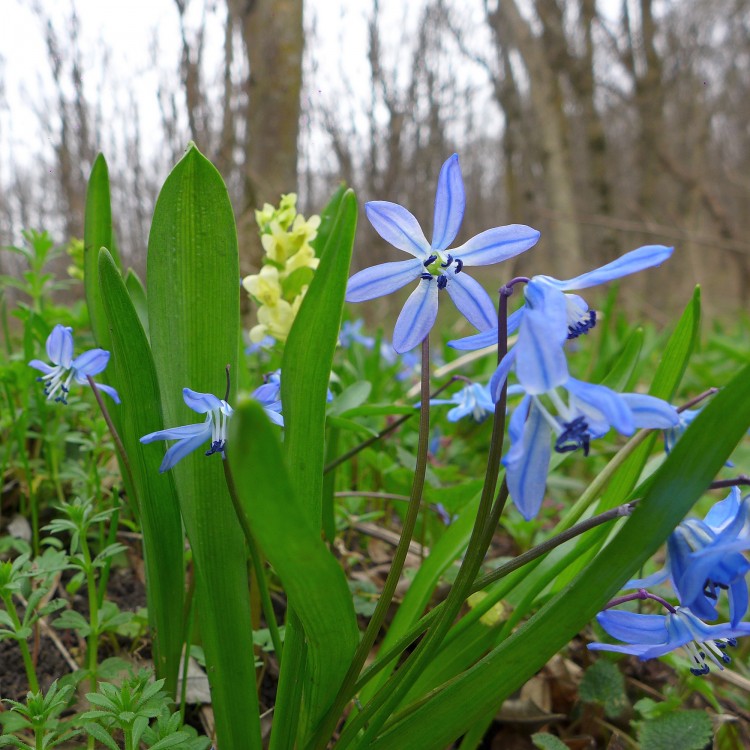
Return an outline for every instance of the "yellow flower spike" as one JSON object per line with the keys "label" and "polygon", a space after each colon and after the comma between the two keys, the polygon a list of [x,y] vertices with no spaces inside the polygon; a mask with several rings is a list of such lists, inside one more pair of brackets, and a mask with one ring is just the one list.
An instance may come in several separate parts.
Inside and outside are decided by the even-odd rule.
{"label": "yellow flower spike", "polygon": [[259,308],[258,313],[258,320],[260,325],[265,327],[265,333],[271,336],[281,342],[285,341],[288,335],[292,325],[296,311],[299,306],[295,300],[294,306],[282,299],[280,299],[276,305],[272,307],[264,305]]}
{"label": "yellow flower spike", "polygon": [[272,306],[277,305],[281,297],[282,292],[279,277],[279,272],[276,267],[269,265],[264,265],[258,274],[246,277],[243,281],[243,287],[257,300],[263,305]]}
{"label": "yellow flower spike", "polygon": [[290,258],[286,261],[283,276],[287,276],[299,268],[308,267],[314,270],[319,266],[320,259],[316,257],[313,249],[309,244],[305,244]]}

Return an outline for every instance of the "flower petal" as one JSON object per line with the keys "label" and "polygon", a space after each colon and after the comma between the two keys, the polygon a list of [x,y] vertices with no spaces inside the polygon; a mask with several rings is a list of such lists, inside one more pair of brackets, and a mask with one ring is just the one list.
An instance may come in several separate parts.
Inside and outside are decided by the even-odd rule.
{"label": "flower petal", "polygon": [[346,302],[360,302],[365,301],[388,294],[399,289],[420,276],[424,269],[422,262],[417,259],[412,260],[393,262],[376,265],[363,270],[353,275],[349,280],[347,285]]}
{"label": "flower petal", "polygon": [[407,352],[422,342],[429,333],[434,324],[437,315],[438,305],[438,291],[436,282],[432,279],[422,279],[417,287],[408,298],[396,322],[393,338],[393,348],[400,354]]}
{"label": "flower petal", "polygon": [[[552,430],[533,401],[529,409],[530,396],[526,396],[514,412],[509,427],[512,441],[515,434],[516,439],[510,450],[502,460],[505,466],[510,497],[526,521],[531,520],[537,515],[543,501],[551,452],[550,438]],[[528,417],[524,424],[522,421],[528,408]],[[522,422],[522,436],[519,443],[518,438],[521,429]]]}
{"label": "flower petal", "polygon": [[121,402],[119,395],[115,388],[105,384],[97,383],[96,384],[97,389],[107,394],[111,398],[113,399],[116,404],[120,404]]}
{"label": "flower petal", "polygon": [[629,435],[633,433],[635,428],[632,414],[622,395],[602,385],[586,383],[570,377],[565,384],[566,388],[576,401],[576,406],[589,417],[597,421],[603,417],[606,422],[622,434]]}
{"label": "flower petal", "polygon": [[207,413],[216,409],[221,409],[223,404],[222,400],[218,398],[214,395],[209,393],[203,393],[194,391],[188,388],[183,388],[183,398],[187,406],[197,413]]}
{"label": "flower petal", "polygon": [[596,615],[596,619],[604,630],[614,638],[632,644],[639,644],[654,645],[666,643],[668,637],[666,619],[664,615],[641,614],[624,610],[613,610],[602,611]]}
{"label": "flower petal", "polygon": [[441,251],[448,247],[454,240],[462,223],[465,207],[465,195],[464,186],[457,154],[453,154],[442,166],[438,181],[435,200],[432,242],[431,249]]}
{"label": "flower petal", "polygon": [[425,237],[417,219],[406,209],[398,204],[386,201],[372,201],[365,204],[366,215],[373,227],[383,239],[395,247],[404,251],[422,260],[426,259],[430,253],[430,244]]}
{"label": "flower petal", "polygon": [[501,390],[516,359],[516,349],[512,348],[502,359],[492,376],[489,383],[489,390],[492,398],[496,403],[500,398]]}
{"label": "flower petal", "polygon": [[52,373],[55,368],[50,366],[46,363],[40,360],[34,359],[28,362],[28,366],[36,369],[46,374]]}
{"label": "flower petal", "polygon": [[71,366],[73,355],[74,347],[71,327],[67,327],[57,324],[49,335],[46,342],[46,348],[47,354],[51,362],[56,365],[61,365],[67,369]]}
{"label": "flower petal", "polygon": [[269,420],[273,423],[279,426],[284,426],[283,416],[279,413],[270,408],[265,408],[264,406],[264,411]]}
{"label": "flower petal", "polygon": [[84,352],[73,360],[71,364],[72,368],[76,371],[76,380],[81,383],[87,383],[87,376],[94,376],[102,372],[106,367],[110,358],[110,352],[99,348]]}
{"label": "flower petal", "polygon": [[666,429],[679,425],[679,414],[675,408],[661,399],[643,394],[625,393],[621,395],[631,410],[633,417],[633,423],[636,428],[648,428]]}
{"label": "flower petal", "polygon": [[561,290],[572,291],[594,286],[659,265],[670,257],[675,248],[658,245],[648,245],[627,253],[619,258],[599,268],[568,280],[557,280],[550,277],[541,277]]}
{"label": "flower petal", "polygon": [[146,444],[160,440],[182,440],[187,439],[199,434],[205,434],[207,439],[211,436],[212,425],[211,420],[207,420],[201,423],[188,425],[160,430],[146,435],[140,438],[140,442]]}
{"label": "flower petal", "polygon": [[[492,328],[477,334],[448,342],[448,346],[458,350],[474,350],[497,344],[498,327],[496,321]],[[507,335],[510,336],[518,329],[523,318],[525,307],[523,306],[508,316],[507,327]]]}
{"label": "flower petal", "polygon": [[741,494],[739,487],[732,487],[727,497],[720,501],[716,502],[704,517],[704,523],[713,531],[718,533],[730,524],[736,517],[740,508]]}
{"label": "flower petal", "polygon": [[177,442],[168,449],[159,468],[159,472],[162,473],[174,467],[183,458],[198,448],[211,438],[211,432],[210,423],[204,423],[204,430]]}
{"label": "flower petal", "polygon": [[497,315],[493,304],[488,294],[480,284],[465,273],[456,273],[452,268],[448,268],[447,273],[448,282],[446,286],[446,290],[458,309],[471,324],[480,331],[490,329],[497,324]]}
{"label": "flower petal", "polygon": [[466,266],[479,266],[497,263],[516,256],[535,245],[540,237],[540,232],[525,225],[513,224],[487,230],[475,236],[459,247],[454,249],[452,253],[456,258],[460,258]]}

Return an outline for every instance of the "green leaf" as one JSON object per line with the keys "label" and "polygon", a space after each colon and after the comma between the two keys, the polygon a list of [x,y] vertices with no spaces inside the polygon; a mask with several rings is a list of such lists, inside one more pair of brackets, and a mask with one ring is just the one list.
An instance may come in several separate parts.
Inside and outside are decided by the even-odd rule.
{"label": "green leaf", "polygon": [[137,496],[144,539],[149,619],[155,648],[154,659],[157,675],[167,679],[167,691],[175,695],[183,637],[183,609],[184,593],[183,556],[184,540],[178,499],[172,474],[159,475],[161,455],[153,446],[140,443],[140,437],[163,428],[161,401],[155,367],[146,335],[119,271],[107,249],[101,249],[99,260],[99,271],[105,311],[109,325],[114,379],[122,400],[129,407],[123,416],[120,433],[130,465]]}
{"label": "green leaf", "polygon": [[359,636],[354,609],[344,573],[321,539],[319,524],[312,523],[294,492],[283,458],[277,428],[272,425],[256,402],[247,402],[239,407],[233,419],[228,451],[228,458],[236,483],[242,513],[252,533],[281,580],[291,606],[302,624],[308,642],[308,667],[314,689],[308,696],[311,721],[318,721],[321,713],[331,702],[351,661]]}
{"label": "green leaf", "polygon": [[378,750],[408,747],[412,750],[426,750],[447,745],[506,698],[547,662],[552,655],[575,636],[648,558],[655,552],[708,486],[750,425],[750,369],[749,365],[712,399],[690,426],[655,476],[642,501],[618,533],[591,564],[529,620],[467,672],[413,710],[408,720],[388,728],[371,746]]}
{"label": "green leaf", "polygon": [[641,750],[671,750],[676,747],[682,750],[701,750],[712,740],[713,730],[711,719],[704,711],[694,710],[683,710],[673,712],[652,720],[646,721],[640,725],[639,738]]}
{"label": "green leaf", "polygon": [[341,416],[346,412],[361,406],[368,399],[372,389],[371,383],[364,381],[358,381],[344,389],[329,405],[327,410],[328,416]]}
{"label": "green leaf", "polygon": [[586,671],[579,687],[579,694],[581,699],[586,702],[603,705],[606,716],[612,718],[618,717],[628,708],[629,702],[627,697],[623,675],[614,663],[605,659],[599,659],[590,667]]}
{"label": "green leaf", "polygon": [[534,746],[540,750],[569,750],[567,745],[561,741],[558,737],[548,733],[536,733],[530,736]]}
{"label": "green leaf", "polygon": [[295,298],[301,292],[303,287],[309,285],[314,276],[314,272],[312,268],[304,266],[296,269],[287,277],[283,280],[282,284],[283,298],[291,303]]}
{"label": "green leaf", "polygon": [[335,226],[340,207],[345,196],[349,191],[343,182],[337,189],[320,215],[321,221],[317,234],[314,240],[310,243],[318,257],[322,257]]}
{"label": "green leaf", "polygon": [[149,336],[148,317],[147,300],[145,289],[141,280],[133,269],[129,268],[125,276],[125,285],[147,339]]}
{"label": "green leaf", "polygon": [[618,391],[623,391],[626,387],[637,364],[642,349],[643,343],[644,333],[642,328],[638,327],[633,330],[623,346],[618,357],[601,384]]}
{"label": "green leaf", "polygon": [[[182,160],[173,168],[157,200],[149,240],[147,270],[149,324],[153,357],[160,388],[164,423],[168,428],[197,422],[196,414],[183,403],[182,388],[224,396],[226,364],[237,371],[239,332],[239,266],[235,223],[226,187],[213,165],[191,144]],[[249,601],[244,540],[225,485],[221,457],[197,451],[187,456],[173,469],[182,514],[196,566],[196,604],[211,686],[219,745],[225,750],[247,750],[261,747]],[[161,457],[162,449],[152,443],[149,447]]]}
{"label": "green leaf", "polygon": [[117,744],[111,736],[104,728],[97,724],[93,723],[88,723],[83,726],[86,732],[111,750],[120,750]]}

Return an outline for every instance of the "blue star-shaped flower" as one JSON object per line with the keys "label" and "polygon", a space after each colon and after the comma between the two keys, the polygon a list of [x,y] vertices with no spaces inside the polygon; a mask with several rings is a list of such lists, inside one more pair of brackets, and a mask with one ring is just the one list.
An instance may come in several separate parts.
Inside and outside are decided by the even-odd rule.
{"label": "blue star-shaped flower", "polygon": [[651,586],[670,579],[681,603],[703,620],[715,620],[719,616],[716,607],[720,590],[727,590],[730,607],[730,621],[733,626],[741,621],[748,609],[748,585],[746,579],[750,564],[741,551],[750,548],[750,495],[741,501],[739,488],[733,487],[726,498],[716,503],[703,519],[690,518],[682,521],[668,539],[666,564],[663,569],[646,578],[628,582],[627,588],[639,588]]}
{"label": "blue star-shaped flower", "polygon": [[361,302],[385,295],[397,290],[414,280],[420,280],[416,290],[411,294],[399,316],[394,330],[393,345],[397,352],[404,353],[421,343],[434,325],[438,306],[438,291],[445,289],[468,321],[481,331],[496,325],[497,320],[494,305],[485,290],[472,278],[462,272],[465,266],[477,266],[493,264],[513,257],[535,245],[541,233],[525,225],[510,225],[486,230],[450,252],[446,250],[458,234],[465,208],[465,192],[457,155],[453,154],[442,166],[436,192],[432,244],[427,241],[417,220],[408,210],[398,204],[383,201],[368,202],[365,207],[368,219],[380,236],[392,245],[415,257],[411,260],[380,264],[358,272],[348,280],[346,301]]}
{"label": "blue star-shaped flower", "polygon": [[[44,389],[47,399],[66,404],[70,386],[73,381],[81,385],[89,385],[88,376],[92,377],[101,373],[107,366],[111,353],[99,348],[86,351],[73,359],[74,345],[71,328],[57,324],[46,340],[46,351],[52,366],[40,360],[34,359],[27,364],[45,374],[36,379],[44,383]],[[106,393],[117,403],[120,403],[119,395],[113,387],[102,384],[96,384],[98,389]]]}
{"label": "blue star-shaped flower", "polygon": [[644,614],[620,610],[608,610],[597,614],[597,620],[607,633],[628,645],[592,643],[587,647],[592,650],[604,650],[634,655],[643,660],[659,657],[680,647],[685,647],[694,665],[690,670],[694,675],[708,674],[710,661],[721,670],[732,660],[726,652],[727,646],[736,646],[736,638],[750,635],[750,623],[707,625],[686,608],[680,607],[666,615]]}
{"label": "blue star-shaped flower", "polygon": [[469,415],[477,422],[481,422],[496,409],[487,386],[477,383],[468,383],[449,399],[430,399],[430,405],[442,405],[451,404],[455,406],[447,414],[448,421],[455,422]]}
{"label": "blue star-shaped flower", "polygon": [[[499,366],[491,385],[495,395],[514,361],[518,360],[516,371],[522,385],[542,391],[562,384],[569,375],[562,346],[567,339],[572,339],[588,332],[596,323],[596,312],[590,309],[586,301],[578,295],[567,293],[594,286],[659,265],[671,256],[673,248],[657,245],[638,248],[599,268],[568,280],[558,280],[548,276],[534,276],[524,288],[525,304],[508,317],[508,335],[518,330],[518,339]],[[451,347],[461,350],[474,350],[497,343],[497,321],[492,327],[478,334],[448,343]]]}
{"label": "blue star-shaped flower", "polygon": [[667,428],[678,422],[678,415],[674,407],[655,397],[634,393],[620,394],[604,386],[587,383],[568,377],[560,386],[568,394],[567,404],[556,387],[541,391],[521,385],[525,395],[514,411],[509,422],[510,449],[503,459],[511,499],[527,521],[536,516],[543,500],[551,453],[551,439],[554,435],[554,450],[563,453],[581,449],[588,456],[591,441],[604,435],[612,427],[622,434],[631,435],[638,427]]}

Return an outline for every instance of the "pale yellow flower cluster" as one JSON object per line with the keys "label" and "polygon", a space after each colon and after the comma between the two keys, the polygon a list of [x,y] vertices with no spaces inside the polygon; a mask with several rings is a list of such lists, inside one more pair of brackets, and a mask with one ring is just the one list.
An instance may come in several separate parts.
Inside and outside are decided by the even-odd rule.
{"label": "pale yellow flower cluster", "polygon": [[261,232],[261,240],[265,253],[262,266],[258,274],[247,276],[243,281],[243,286],[258,304],[258,324],[250,330],[250,340],[256,344],[269,335],[281,343],[285,341],[319,261],[310,243],[316,237],[321,218],[316,215],[306,219],[296,211],[297,195],[292,193],[282,196],[278,208],[266,203],[262,210],[256,210],[256,220]]}

